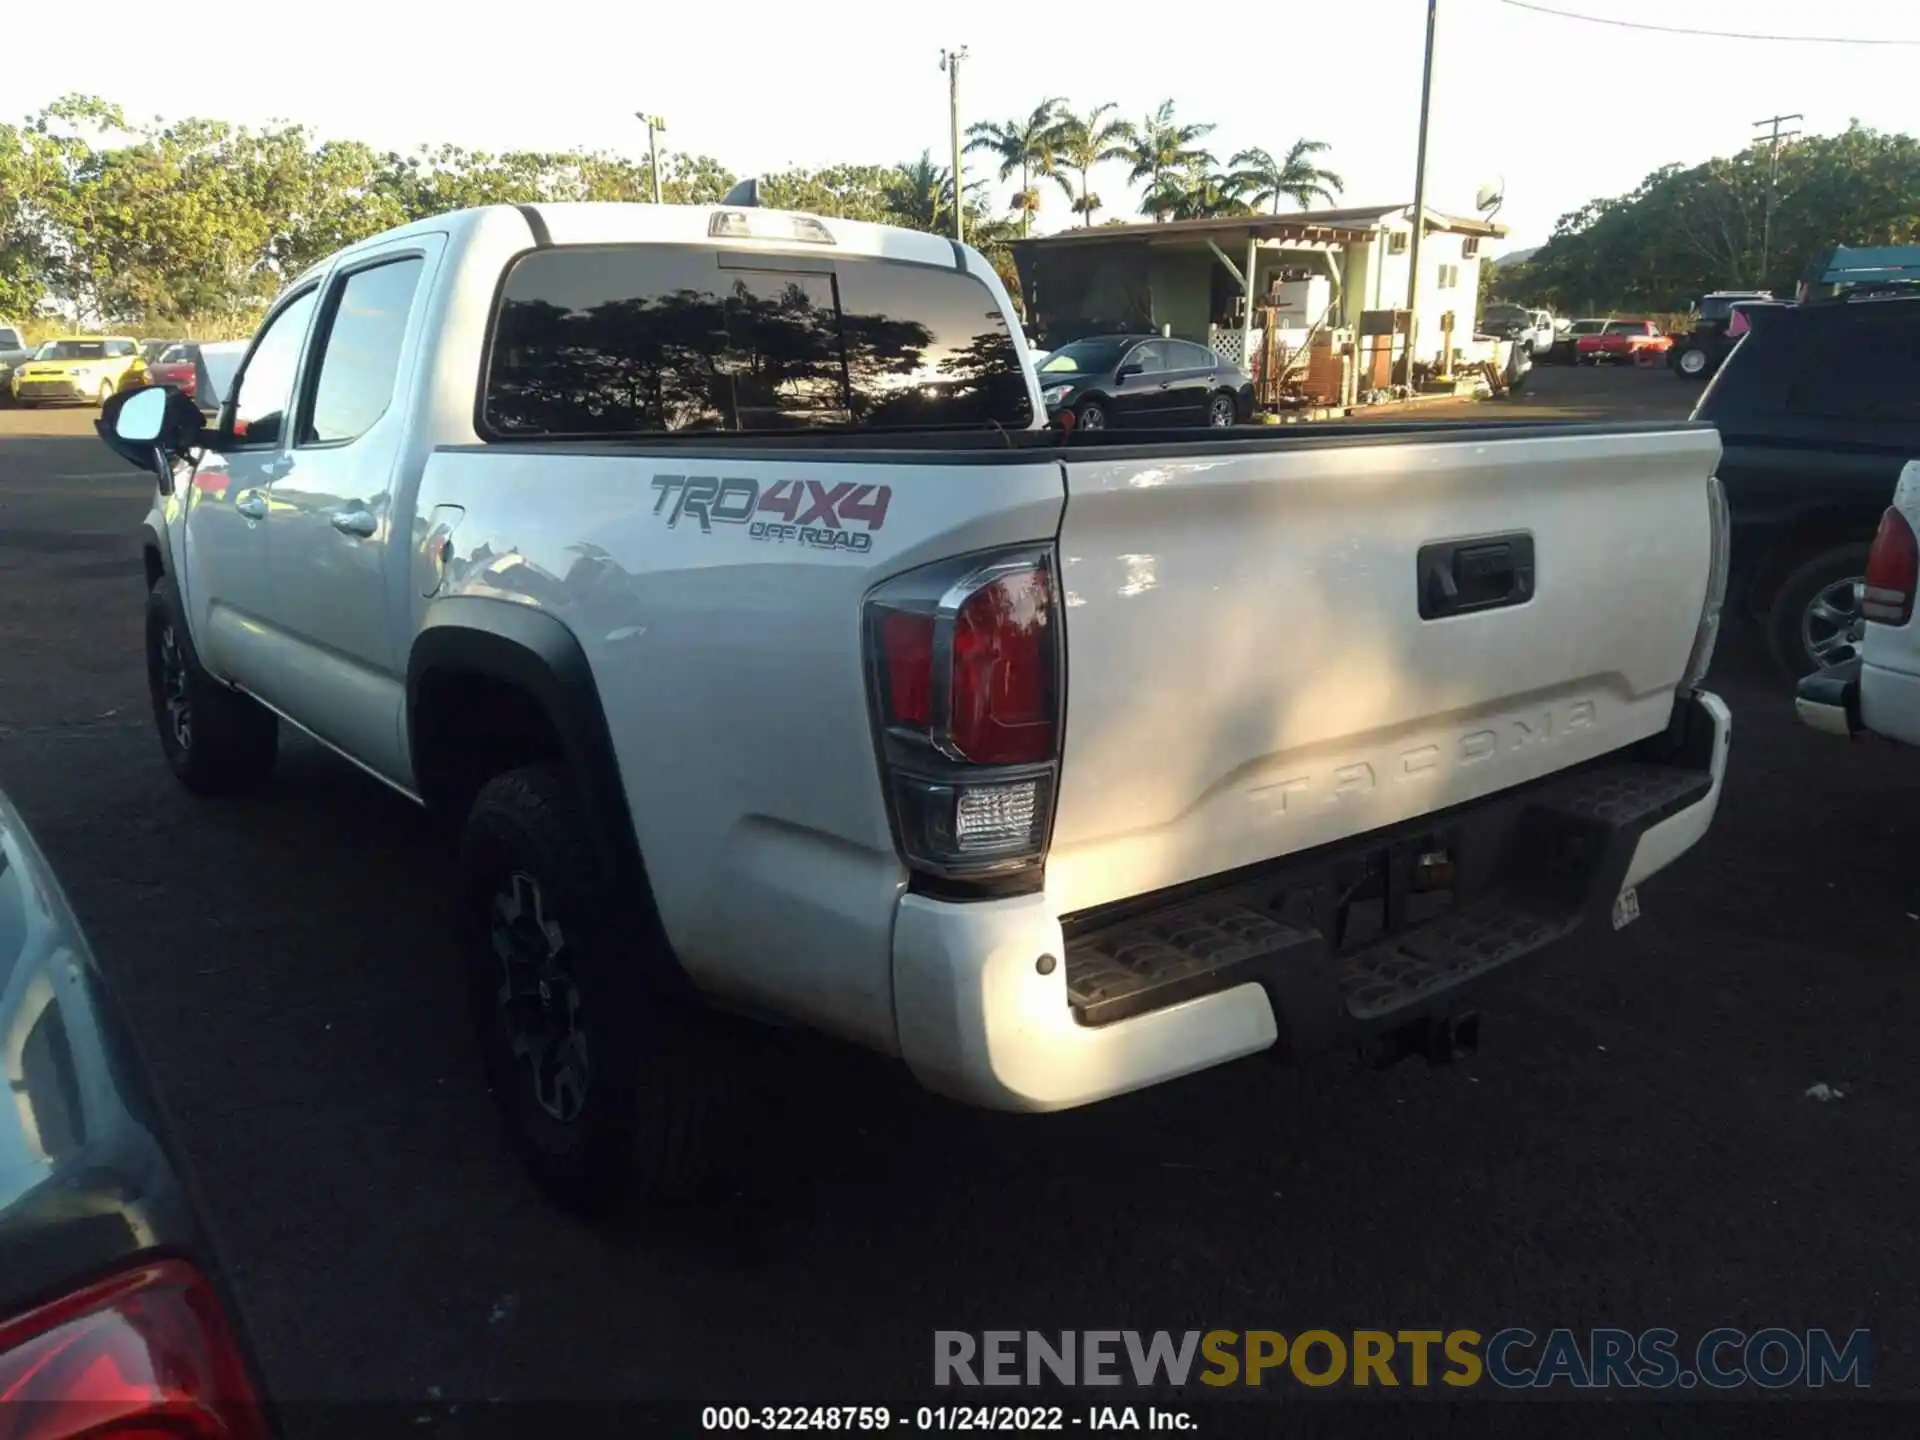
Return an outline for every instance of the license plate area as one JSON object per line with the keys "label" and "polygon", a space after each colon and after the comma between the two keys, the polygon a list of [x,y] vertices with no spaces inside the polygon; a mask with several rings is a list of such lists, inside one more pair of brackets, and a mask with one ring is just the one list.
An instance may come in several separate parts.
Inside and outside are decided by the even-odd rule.
{"label": "license plate area", "polygon": [[1334,863],[1330,901],[1319,906],[1318,927],[1331,941],[1334,953],[1340,956],[1368,947],[1444,915],[1458,905],[1462,873],[1459,836],[1438,830],[1387,844]]}

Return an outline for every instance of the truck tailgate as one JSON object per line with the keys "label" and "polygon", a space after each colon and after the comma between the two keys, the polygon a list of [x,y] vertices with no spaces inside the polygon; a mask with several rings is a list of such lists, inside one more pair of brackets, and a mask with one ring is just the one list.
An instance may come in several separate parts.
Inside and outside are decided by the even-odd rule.
{"label": "truck tailgate", "polygon": [[1620,748],[1663,729],[1695,638],[1709,575],[1711,539],[1707,482],[1720,456],[1717,433],[1706,427],[1653,431],[1502,434],[1489,430],[1281,441],[1271,449],[1199,455],[1155,448],[1066,462],[1068,500],[1060,538],[1068,652],[1065,750],[1047,884],[1055,909],[1066,914],[1324,844],[1491,794]]}

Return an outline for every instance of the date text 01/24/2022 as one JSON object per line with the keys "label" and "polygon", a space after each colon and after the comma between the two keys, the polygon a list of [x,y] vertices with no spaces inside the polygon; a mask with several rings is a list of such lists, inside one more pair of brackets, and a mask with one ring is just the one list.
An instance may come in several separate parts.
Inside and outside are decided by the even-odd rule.
{"label": "date text 01/24/2022", "polygon": [[886,1431],[1016,1433],[1125,1430],[1190,1431],[1198,1428],[1189,1412],[1147,1406],[1115,1405],[1070,1408],[1056,1405],[938,1405],[896,1410],[883,1406],[706,1406],[701,1413],[703,1431],[881,1432]]}

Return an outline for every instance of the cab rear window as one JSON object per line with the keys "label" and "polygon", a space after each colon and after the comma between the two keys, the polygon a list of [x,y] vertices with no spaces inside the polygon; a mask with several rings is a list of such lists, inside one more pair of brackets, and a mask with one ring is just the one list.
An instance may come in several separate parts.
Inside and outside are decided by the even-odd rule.
{"label": "cab rear window", "polygon": [[1026,428],[1032,419],[1029,389],[1006,321],[985,285],[958,271],[858,257],[791,256],[652,245],[553,247],[522,255],[506,276],[494,315],[478,419],[482,434],[497,439],[831,430]]}

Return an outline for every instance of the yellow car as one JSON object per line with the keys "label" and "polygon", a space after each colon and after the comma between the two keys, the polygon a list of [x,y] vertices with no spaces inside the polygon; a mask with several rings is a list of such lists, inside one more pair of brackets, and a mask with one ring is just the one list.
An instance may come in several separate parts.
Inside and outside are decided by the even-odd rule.
{"label": "yellow car", "polygon": [[22,406],[57,401],[103,404],[120,390],[145,384],[146,368],[138,343],[130,337],[76,336],[48,340],[14,370],[9,385],[14,402]]}

